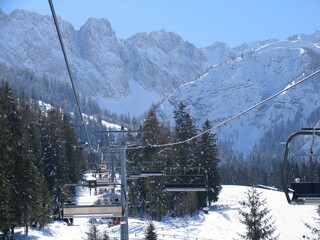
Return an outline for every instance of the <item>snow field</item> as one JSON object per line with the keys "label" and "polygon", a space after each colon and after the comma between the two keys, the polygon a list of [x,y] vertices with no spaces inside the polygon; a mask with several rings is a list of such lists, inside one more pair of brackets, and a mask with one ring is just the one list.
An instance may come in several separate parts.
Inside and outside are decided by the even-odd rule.
{"label": "snow field", "polygon": [[[240,223],[239,218],[238,210],[240,206],[239,201],[247,199],[245,193],[249,187],[244,186],[224,185],[219,197],[219,201],[210,206],[208,215],[201,212],[193,216],[187,216],[183,218],[174,218],[168,217],[164,218],[162,222],[153,221],[157,233],[158,239],[192,239],[205,240],[238,239],[238,233],[243,233],[246,227]],[[284,193],[265,189],[257,189],[261,193],[261,199],[265,198],[267,202],[267,206],[271,211],[272,218],[275,220],[277,231],[280,235],[280,240],[284,240],[303,239],[303,235],[311,233],[304,225],[305,222],[314,225],[313,217],[317,217],[316,210],[316,206],[294,206],[287,204]],[[29,236],[17,236],[16,239],[21,240],[33,240],[37,239],[46,240],[73,240],[86,239],[86,232],[88,232],[91,224],[88,218],[76,218],[74,221],[74,226],[67,226],[63,221],[57,221],[48,225],[45,229],[41,230],[30,229]],[[144,233],[148,224],[148,220],[129,218],[129,239],[144,239]],[[107,219],[97,219],[94,223],[97,227],[102,236],[105,231],[111,239],[120,239],[120,225],[108,228]],[[87,188],[79,188],[77,200],[79,204],[86,202],[93,202],[99,197],[91,194]]]}

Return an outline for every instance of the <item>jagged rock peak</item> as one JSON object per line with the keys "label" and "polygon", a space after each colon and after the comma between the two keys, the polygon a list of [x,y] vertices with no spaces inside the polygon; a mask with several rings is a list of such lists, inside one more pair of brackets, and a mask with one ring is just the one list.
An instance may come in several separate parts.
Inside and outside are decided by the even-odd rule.
{"label": "jagged rock peak", "polygon": [[116,35],[112,28],[111,24],[110,23],[107,19],[103,18],[99,19],[93,18],[89,18],[86,22],[80,29],[80,31],[90,32],[93,33],[93,32],[101,34],[108,37],[112,37]]}
{"label": "jagged rock peak", "polygon": [[0,7],[0,16],[7,16],[7,15]]}
{"label": "jagged rock peak", "polygon": [[225,43],[220,41],[217,41],[215,42],[209,46],[207,47],[206,48],[210,50],[218,48],[228,49],[232,49]]}
{"label": "jagged rock peak", "polygon": [[40,21],[44,19],[50,19],[53,17],[46,15],[46,16],[30,11],[22,9],[14,9],[9,15],[9,16],[11,19],[15,19],[17,21],[23,21],[36,22]]}
{"label": "jagged rock peak", "polygon": [[258,48],[267,44],[274,43],[280,41],[277,39],[266,39],[268,40],[259,41],[255,41],[244,43],[236,47],[232,48],[235,52],[243,52],[257,49]]}
{"label": "jagged rock peak", "polygon": [[316,30],[312,35],[318,39],[319,42],[320,40],[320,28]]}
{"label": "jagged rock peak", "polygon": [[[50,24],[50,28],[51,30],[51,25],[54,30],[53,19],[51,15],[43,15],[28,10],[22,9],[14,9],[8,16],[0,14],[0,18],[3,19],[8,22],[9,26],[11,24],[23,25],[24,27],[37,26],[47,26],[46,29]],[[61,18],[61,17],[57,16],[58,21],[61,29],[64,31],[68,32],[67,34],[74,32],[74,28],[73,25],[66,21]],[[2,16],[6,16],[6,17],[5,18]]]}
{"label": "jagged rock peak", "polygon": [[5,20],[8,16],[0,7],[0,21]]}
{"label": "jagged rock peak", "polygon": [[125,41],[128,42],[134,42],[134,46],[135,45],[140,48],[151,48],[156,47],[166,51],[172,50],[172,48],[180,47],[185,44],[191,45],[193,45],[189,43],[184,41],[180,36],[172,32],[168,32],[164,30],[158,30],[160,31],[155,31],[148,33],[137,33],[132,36]]}
{"label": "jagged rock peak", "polygon": [[289,41],[305,41],[309,42],[318,43],[320,42],[320,29],[317,30],[313,33],[309,35],[303,34],[296,34],[291,36],[286,39]]}

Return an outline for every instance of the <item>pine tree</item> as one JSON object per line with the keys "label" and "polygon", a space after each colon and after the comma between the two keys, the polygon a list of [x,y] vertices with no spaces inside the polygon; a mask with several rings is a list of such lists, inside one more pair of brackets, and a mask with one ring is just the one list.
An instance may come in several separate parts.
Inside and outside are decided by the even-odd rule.
{"label": "pine tree", "polygon": [[209,131],[212,127],[209,121],[207,119],[203,125],[202,130],[203,134],[199,137],[198,141],[198,145],[197,147],[198,151],[197,155],[198,161],[205,170],[207,174],[208,179],[208,188],[211,190],[207,193],[198,193],[199,201],[202,206],[206,204],[206,197],[208,197],[209,205],[213,201],[218,201],[218,196],[222,188],[221,185],[221,180],[219,168],[218,149],[216,143],[215,135],[210,133]]}
{"label": "pine tree", "polygon": [[74,151],[74,146],[78,145],[77,144],[77,139],[76,139],[74,127],[69,118],[65,115],[64,114],[62,121],[62,126],[63,150],[63,154],[65,159],[66,169],[68,177],[68,180],[73,183],[78,182],[78,178],[77,171],[79,162],[77,160],[76,155],[76,151]]}
{"label": "pine tree", "polygon": [[[51,199],[47,183],[44,177],[43,172],[43,163],[41,160],[41,122],[45,116],[41,112],[38,105],[34,102],[30,102],[25,104],[22,111],[26,113],[22,113],[23,121],[27,130],[25,133],[25,145],[28,150],[27,151],[31,154],[32,152],[32,164],[36,170],[32,174],[32,182],[30,185],[33,189],[32,195],[33,193],[32,204],[31,208],[32,210],[32,214],[31,219],[39,222],[40,228],[42,228],[51,221],[52,211],[52,206]],[[31,112],[30,116],[27,112]]]}
{"label": "pine tree", "polygon": [[[187,111],[184,103],[180,102],[177,109],[176,108],[174,112],[175,126],[175,140],[178,142],[184,141],[193,138],[196,134],[196,129],[193,120],[190,115]],[[198,164],[195,164],[195,153],[196,155],[195,148],[197,143],[195,138],[182,144],[175,145],[175,152],[176,158],[175,162],[177,166],[182,167],[193,167]]]}
{"label": "pine tree", "polygon": [[105,231],[102,238],[102,240],[110,240],[110,238]]}
{"label": "pine tree", "polygon": [[145,233],[145,239],[148,240],[156,240],[157,238],[157,233],[156,235],[154,224],[151,222],[149,222]]}
{"label": "pine tree", "polygon": [[48,116],[44,124],[42,136],[42,156],[44,175],[48,185],[50,193],[53,198],[53,210],[56,217],[59,217],[61,204],[70,194],[63,184],[69,183],[68,168],[68,162],[66,158],[64,144],[63,132],[62,128],[63,124],[63,116],[59,110],[54,108],[48,112]]}
{"label": "pine tree", "polygon": [[[174,153],[175,157],[174,161],[173,166],[174,167],[181,172],[186,172],[185,169],[189,171],[191,169],[198,166],[196,155],[197,138],[195,138],[196,134],[196,129],[193,120],[190,115],[187,111],[184,103],[180,102],[174,112],[175,126],[175,142],[184,142],[174,146]],[[197,209],[198,206],[193,207],[185,205],[186,200],[183,198],[188,198],[187,194],[182,192],[171,193],[172,205],[173,211],[176,216],[182,216],[187,213],[189,213],[191,208]],[[185,183],[187,176],[183,177],[176,177],[172,180],[176,182]],[[191,140],[189,139],[194,138]],[[192,181],[192,179],[189,180]]]}
{"label": "pine tree", "polygon": [[110,238],[105,231],[102,237],[96,225],[91,225],[88,232],[86,232],[87,238],[87,240],[109,240]]}
{"label": "pine tree", "polygon": [[320,210],[320,206],[317,206],[317,211],[318,217],[316,218],[314,218],[316,225],[314,226],[310,224],[306,223],[305,224],[305,225],[310,232],[310,235],[312,236],[304,236],[305,239],[312,240],[319,240],[320,238]]}
{"label": "pine tree", "polygon": [[0,197],[0,228],[4,233],[10,228],[13,222],[13,213],[14,213],[11,202],[12,198],[12,191],[11,182],[9,177],[13,170],[12,166],[13,162],[11,151],[14,147],[13,135],[10,131],[14,124],[11,120],[14,113],[15,115],[16,108],[13,101],[13,97],[10,88],[6,82],[4,85],[0,87],[0,147]]}
{"label": "pine tree", "polygon": [[[142,156],[143,165],[146,171],[162,171],[166,165],[166,159],[159,158],[158,153],[160,150],[159,148],[155,148],[149,145],[154,145],[161,144],[162,127],[161,127],[156,115],[156,110],[154,106],[149,112],[147,117],[143,125],[143,142],[148,146],[143,149]],[[165,209],[162,208],[165,194],[162,189],[162,184],[159,177],[150,177],[146,179],[145,178],[144,182],[146,193],[146,197],[145,201],[147,206],[145,206],[148,214],[151,219],[161,220],[161,218],[164,213]]]}
{"label": "pine tree", "polygon": [[96,226],[95,225],[91,225],[89,229],[89,232],[85,233],[87,234],[87,240],[97,240],[101,239],[99,237],[99,232]]}
{"label": "pine tree", "polygon": [[199,204],[197,194],[196,192],[186,192],[183,197],[181,207],[182,208],[181,211],[192,216],[198,209]]}
{"label": "pine tree", "polygon": [[21,124],[21,148],[22,150],[20,158],[16,158],[14,175],[16,184],[15,189],[15,199],[16,209],[21,209],[16,213],[20,212],[21,216],[17,215],[16,221],[24,225],[25,227],[25,234],[28,235],[28,227],[38,207],[37,203],[39,198],[38,191],[39,187],[43,182],[41,169],[38,168],[38,164],[40,160],[40,157],[38,153],[41,145],[39,141],[40,132],[36,129],[34,121],[34,115],[28,101],[24,96],[20,96],[19,101],[19,105]]}
{"label": "pine tree", "polygon": [[[169,158],[170,153],[170,149],[162,149],[153,147],[150,145],[155,145],[167,142],[170,134],[168,129],[160,124],[157,118],[155,106],[150,109],[141,130],[143,130],[142,141],[146,147],[141,150],[135,151],[129,151],[127,156],[131,162],[130,167],[133,172],[146,171],[163,171]],[[160,177],[147,177],[129,181],[129,213],[135,216],[146,217],[153,219],[160,220],[166,214],[168,207],[166,193],[162,190],[163,183]],[[141,136],[137,136],[138,140]]]}
{"label": "pine tree", "polygon": [[[8,85],[4,84],[0,89],[0,129],[2,134],[0,136],[0,182],[1,186],[0,191],[0,229],[7,231],[10,227],[13,232],[15,225],[21,226],[25,226],[25,234],[28,235],[28,226],[32,220],[38,220],[42,227],[51,220],[52,208],[49,192],[49,187],[55,198],[56,202],[56,210],[59,211],[59,205],[64,196],[63,185],[68,182],[72,178],[74,173],[73,162],[74,158],[72,154],[74,134],[72,134],[72,128],[67,120],[62,122],[63,118],[61,114],[54,114],[47,118],[40,110],[38,106],[30,101],[23,94],[17,98],[14,97]],[[71,164],[68,165],[67,159],[71,159]],[[63,136],[60,132],[63,132],[69,136]]]}
{"label": "pine tree", "polygon": [[33,203],[33,208],[32,219],[36,220],[39,222],[40,228],[44,228],[45,224],[46,224],[52,221],[52,217],[51,217],[53,212],[52,209],[52,198],[51,198],[47,183],[42,173],[37,177],[38,180],[36,189],[34,195],[35,193],[36,198]]}
{"label": "pine tree", "polygon": [[276,230],[275,223],[270,215],[270,210],[266,206],[266,199],[261,200],[260,198],[261,192],[260,194],[254,186],[246,192],[247,199],[240,202],[241,206],[246,209],[239,209],[240,218],[240,222],[246,226],[246,234],[239,234],[243,239],[256,240],[263,240],[261,239],[270,240],[274,240],[278,239],[278,236],[273,236]]}
{"label": "pine tree", "polygon": [[35,169],[31,161],[32,153],[28,152],[25,143],[25,138],[23,121],[21,117],[21,111],[18,106],[18,102],[11,92],[8,87],[9,103],[11,107],[10,111],[3,114],[7,114],[9,135],[6,148],[9,149],[8,155],[10,164],[8,170],[10,173],[7,177],[7,181],[9,181],[11,189],[11,197],[10,202],[11,206],[11,210],[13,214],[12,225],[22,225],[26,226],[25,234],[28,235],[28,225],[30,217],[33,187],[28,183],[32,182],[32,173]]}
{"label": "pine tree", "polygon": [[[30,104],[26,97],[22,95],[18,99],[13,96],[7,84],[0,91],[0,100],[1,115],[0,119],[1,137],[6,138],[5,142],[0,139],[1,148],[0,149],[0,181],[2,186],[1,190],[0,219],[0,228],[6,228],[11,227],[12,233],[15,225],[25,226],[25,234],[28,235],[28,226],[32,219],[39,219],[36,217],[39,210],[40,196],[39,191],[41,189],[47,192],[46,186],[42,187],[45,182],[42,175],[40,156],[41,156],[40,132],[36,124],[38,118],[35,114],[35,110]],[[43,225],[48,222],[51,211],[41,211],[43,216],[47,217],[42,221]],[[47,197],[44,201],[48,201]]]}

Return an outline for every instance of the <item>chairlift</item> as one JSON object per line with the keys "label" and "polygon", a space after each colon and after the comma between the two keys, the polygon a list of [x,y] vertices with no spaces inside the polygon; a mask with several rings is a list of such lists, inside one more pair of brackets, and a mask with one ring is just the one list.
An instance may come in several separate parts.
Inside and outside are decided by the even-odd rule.
{"label": "chairlift", "polygon": [[[116,199],[111,205],[110,203],[98,204],[95,203],[91,205],[77,205],[69,200],[62,205],[62,218],[68,222],[68,225],[73,223],[73,218],[87,218],[102,217],[119,218],[123,217],[124,209]],[[88,180],[90,181],[85,181],[76,185],[80,186],[85,186],[90,188],[95,188],[100,186],[96,180]],[[72,185],[73,184],[68,184],[69,186]]]}
{"label": "chairlift", "polygon": [[208,182],[207,171],[199,166],[200,167],[194,168],[188,168],[188,170],[187,171],[184,167],[182,173],[178,174],[176,173],[182,170],[177,168],[175,169],[170,168],[169,173],[165,172],[163,176],[164,181],[163,188],[164,191],[173,192],[201,192],[208,191]]}
{"label": "chairlift", "polygon": [[151,177],[162,177],[164,173],[163,169],[165,168],[165,164],[163,161],[159,161],[154,160],[150,161],[140,161],[137,166],[134,166],[132,170],[134,172],[130,174],[128,174],[129,179],[133,179]]}
{"label": "chairlift", "polygon": [[288,161],[290,145],[292,139],[298,136],[303,135],[301,136],[312,135],[313,137],[312,145],[311,147],[309,157],[311,157],[314,155],[313,150],[313,146],[315,141],[315,137],[320,135],[320,129],[318,128],[313,129],[305,128],[303,130],[293,133],[288,139],[286,143],[286,147],[283,161],[281,171],[281,178],[284,192],[287,200],[289,204],[298,205],[320,205],[320,183],[316,182],[302,182],[301,179],[297,178],[289,184],[289,171],[288,167],[289,161]]}
{"label": "chairlift", "polygon": [[113,186],[120,185],[120,183],[113,183],[109,180],[105,179],[100,179],[102,180],[83,180],[77,183],[69,183],[64,185],[64,186],[69,187],[76,187],[78,186],[87,187],[91,189],[94,189],[104,187],[104,188],[107,187]]}
{"label": "chairlift", "polygon": [[101,167],[97,169],[91,169],[83,171],[83,174],[89,174],[87,173],[93,174],[97,174],[108,173],[112,172],[110,170],[106,168],[101,168]]}
{"label": "chairlift", "polygon": [[138,173],[131,173],[127,174],[127,179],[130,180],[135,180],[140,178],[155,177],[161,177],[163,176],[163,172],[161,171],[142,171]]}
{"label": "chairlift", "polygon": [[167,183],[163,185],[163,190],[170,192],[196,192],[207,191],[207,185],[204,183]]}
{"label": "chairlift", "polygon": [[139,178],[139,174],[137,173],[131,173],[127,175],[127,179],[130,180],[134,180]]}
{"label": "chairlift", "polygon": [[118,205],[110,205],[112,204],[106,205],[80,205],[64,204],[63,207],[62,212],[63,218],[77,218],[98,217],[122,217],[123,215],[123,210],[122,206]]}
{"label": "chairlift", "polygon": [[161,176],[159,177],[163,176],[164,172],[163,174],[163,171],[141,171],[139,174],[140,177],[157,177]]}

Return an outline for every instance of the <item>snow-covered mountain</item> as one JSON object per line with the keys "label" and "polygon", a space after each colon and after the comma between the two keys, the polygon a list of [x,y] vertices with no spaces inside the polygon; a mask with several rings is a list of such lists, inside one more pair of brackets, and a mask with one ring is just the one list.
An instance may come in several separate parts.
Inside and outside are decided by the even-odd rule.
{"label": "snow-covered mountain", "polygon": [[[212,66],[202,77],[181,86],[163,103],[163,110],[170,109],[166,116],[172,111],[172,107],[183,101],[187,105],[191,115],[195,117],[200,126],[207,119],[211,120],[213,126],[229,119],[257,104],[309,75],[320,68],[320,30],[303,42],[297,39],[271,42],[248,50],[244,50],[234,58]],[[295,120],[297,114],[302,115],[298,119],[301,123],[301,127],[313,127],[307,120],[311,113],[320,106],[319,98],[320,88],[320,76],[316,76],[287,91],[258,108],[251,111],[228,124],[223,130],[220,139],[235,140],[236,148],[244,151],[252,149],[255,142],[269,129],[276,125]],[[310,41],[312,38],[315,42]]]}
{"label": "snow-covered mountain", "polygon": [[[154,92],[161,97],[171,92],[182,84],[191,80],[201,73],[202,64],[205,59],[203,53],[190,43],[184,41],[176,34],[163,31],[155,32],[148,34],[138,33],[125,40],[118,39],[109,22],[105,19],[98,19],[90,18],[77,32],[70,23],[58,19],[65,46],[75,79],[80,92],[97,97],[101,97],[107,100],[112,99],[120,99],[133,94],[129,85],[130,81],[138,82],[146,92]],[[16,10],[8,15],[0,10],[0,43],[1,49],[0,62],[8,65],[29,68],[40,74],[48,74],[68,82],[66,69],[62,53],[57,36],[56,30],[51,16],[44,16],[24,10]]]}
{"label": "snow-covered mountain", "polygon": [[[162,101],[161,114],[170,123],[172,111],[179,101],[183,101],[200,126],[208,118],[214,126],[276,93],[320,68],[320,29],[309,35],[294,35],[285,40],[272,39],[246,43],[232,49],[222,42],[216,42],[206,48],[199,49],[174,33],[163,30],[149,33],[137,33],[127,39],[118,39],[109,22],[105,19],[90,18],[79,30],[75,30],[71,24],[59,18],[60,28],[78,91],[95,98],[101,105],[113,111],[138,115],[146,111],[151,104]],[[69,82],[63,57],[54,24],[51,16],[44,16],[24,10],[16,10],[8,15],[0,10],[0,63],[7,66],[32,69],[37,74],[50,76]],[[270,101],[218,130],[219,139],[233,142],[237,151],[248,152],[259,139],[276,124],[284,124],[288,121],[299,120],[301,126],[314,127],[307,120],[312,112],[319,107],[320,77],[316,76]],[[297,114],[301,115],[298,119]]]}

